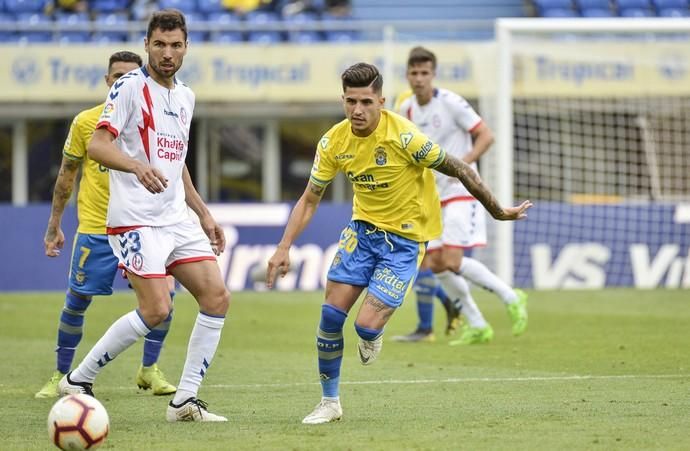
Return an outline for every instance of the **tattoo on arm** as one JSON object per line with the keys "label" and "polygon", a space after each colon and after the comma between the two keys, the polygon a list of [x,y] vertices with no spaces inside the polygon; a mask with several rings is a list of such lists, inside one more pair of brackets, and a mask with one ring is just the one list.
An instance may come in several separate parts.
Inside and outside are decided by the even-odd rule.
{"label": "tattoo on arm", "polygon": [[72,194],[77,173],[81,164],[81,162],[65,158],[63,158],[62,162],[56,182],[53,195],[52,204],[52,216],[61,215],[64,210],[66,204],[69,200]]}
{"label": "tattoo on arm", "polygon": [[324,192],[324,188],[316,185],[312,183],[309,183],[309,189],[311,193],[315,195],[320,197],[322,196]]}
{"label": "tattoo on arm", "polygon": [[503,209],[497,200],[472,167],[460,160],[450,155],[446,155],[446,158],[435,169],[444,174],[459,179],[472,195],[478,199],[494,218],[500,219],[503,214]]}
{"label": "tattoo on arm", "polygon": [[395,310],[388,306],[378,299],[371,294],[367,294],[363,302],[370,305],[378,312],[383,312],[383,319],[388,320],[391,316]]}

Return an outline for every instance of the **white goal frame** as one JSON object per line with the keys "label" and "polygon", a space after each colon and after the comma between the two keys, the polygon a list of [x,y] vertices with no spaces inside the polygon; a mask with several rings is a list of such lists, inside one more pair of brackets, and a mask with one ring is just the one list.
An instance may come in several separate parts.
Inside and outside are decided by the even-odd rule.
{"label": "white goal frame", "polygon": [[[495,177],[492,181],[492,188],[502,205],[511,205],[524,199],[514,199],[513,134],[513,84],[514,68],[512,62],[513,38],[514,33],[526,32],[540,34],[558,33],[581,34],[597,32],[602,33],[668,33],[681,32],[690,34],[690,18],[604,18],[586,19],[500,18],[495,21],[495,33],[497,45],[497,81],[495,102],[496,112],[496,140],[495,149],[497,163]],[[498,276],[508,283],[513,284],[514,262],[513,224],[507,220],[496,223],[494,240],[495,246],[495,270]]]}

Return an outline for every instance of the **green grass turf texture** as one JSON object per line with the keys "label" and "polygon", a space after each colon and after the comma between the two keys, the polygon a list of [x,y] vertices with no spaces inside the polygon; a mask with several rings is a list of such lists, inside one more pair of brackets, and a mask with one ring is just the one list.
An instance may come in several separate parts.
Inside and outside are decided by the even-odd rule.
{"label": "green grass turf texture", "polygon": [[[389,322],[382,354],[372,367],[358,364],[353,320],[358,304],[345,325],[345,354],[341,376],[341,398],[345,417],[338,423],[307,427],[299,422],[320,399],[314,337],[320,313],[321,293],[235,292],[220,346],[199,394],[214,411],[230,418],[227,424],[166,423],[164,417],[168,397],[156,397],[137,388],[133,381],[141,359],[142,340],[104,368],[93,389],[108,410],[112,431],[102,449],[143,450],[313,450],[399,450],[480,449],[533,450],[690,449],[690,294],[680,290],[639,291],[622,290],[529,292],[530,326],[524,337],[512,338],[503,305],[491,294],[475,291],[478,302],[497,333],[492,344],[450,348],[443,333],[444,313],[437,303],[435,324],[437,337],[436,343],[411,344],[390,342],[390,337],[412,331],[416,320],[414,297],[409,298]],[[0,294],[0,450],[50,448],[45,421],[53,401],[32,398],[53,371],[56,326],[63,301],[62,293],[34,293],[26,294]],[[185,292],[176,296],[175,318],[159,363],[173,384],[179,380],[189,336],[197,310],[194,300]],[[112,321],[135,306],[133,292],[120,292],[113,296],[97,298],[87,314],[85,335],[76,355],[80,360]]]}

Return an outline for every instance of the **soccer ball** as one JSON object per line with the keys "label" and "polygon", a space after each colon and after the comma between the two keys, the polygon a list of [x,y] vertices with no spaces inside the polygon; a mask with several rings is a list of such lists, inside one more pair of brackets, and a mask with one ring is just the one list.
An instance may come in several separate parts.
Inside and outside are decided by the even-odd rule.
{"label": "soccer ball", "polygon": [[91,396],[83,394],[71,394],[63,397],[57,401],[51,409],[48,418],[48,429],[50,440],[59,448],[63,450],[82,450],[98,448],[105,440],[109,431],[109,419],[106,409],[98,400]]}

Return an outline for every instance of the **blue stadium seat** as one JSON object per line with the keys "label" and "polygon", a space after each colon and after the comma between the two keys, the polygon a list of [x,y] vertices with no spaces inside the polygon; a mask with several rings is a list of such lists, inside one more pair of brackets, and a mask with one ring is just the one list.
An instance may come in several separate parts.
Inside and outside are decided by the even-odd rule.
{"label": "blue stadium seat", "polygon": [[653,5],[657,12],[657,15],[661,17],[686,17],[690,16],[690,0],[652,0]]}
{"label": "blue stadium seat", "polygon": [[562,18],[579,17],[576,11],[572,9],[560,8],[546,8],[541,10],[541,16],[545,18]]}
{"label": "blue stadium seat", "polygon": [[336,43],[348,43],[361,40],[361,38],[358,32],[352,30],[348,30],[338,27],[333,26],[333,29],[328,29],[330,21],[336,24],[340,24],[354,20],[352,16],[344,16],[338,15],[338,16],[327,13],[323,13],[321,19],[326,29],[325,33],[324,33],[326,41]]}
{"label": "blue stadium seat", "polygon": [[534,0],[534,5],[536,9],[538,15],[543,16],[545,15],[545,11],[550,10],[573,10],[573,4],[572,0]]}
{"label": "blue stadium seat", "polygon": [[662,17],[671,18],[690,17],[690,10],[687,8],[661,8],[657,10],[658,16]]}
{"label": "blue stadium seat", "polygon": [[159,0],[158,3],[161,9],[175,8],[181,11],[186,14],[198,12],[197,0]]}
{"label": "blue stadium seat", "polygon": [[619,8],[619,16],[623,17],[634,18],[651,17],[655,17],[655,12],[648,8],[640,8],[633,7],[629,8]]}
{"label": "blue stadium seat", "polygon": [[[217,14],[227,12],[227,9],[223,5],[220,0],[197,0],[197,7],[198,11],[207,15],[212,14]],[[213,19],[210,16],[209,19]]]}
{"label": "blue stadium seat", "polygon": [[[278,22],[281,20],[279,15],[275,13],[267,11],[253,11],[245,14],[245,20],[251,31],[253,26],[258,25],[258,26]],[[283,37],[281,31],[271,30],[265,30],[257,29],[249,32],[247,36],[247,41],[258,43],[275,43],[283,41]]]}
{"label": "blue stadium seat", "polygon": [[650,0],[616,0],[619,9],[627,9],[634,8],[643,9],[651,7]]}
{"label": "blue stadium seat", "polygon": [[188,40],[194,43],[198,43],[206,41],[208,33],[204,30],[200,30],[197,25],[206,23],[206,18],[202,13],[188,12],[190,13],[185,13],[188,30]]}
{"label": "blue stadium seat", "polygon": [[575,3],[578,9],[611,9],[611,2],[608,0],[575,0]]}
{"label": "blue stadium seat", "polygon": [[594,8],[582,8],[580,12],[581,16],[587,18],[600,18],[615,17],[613,13],[610,9]]}
{"label": "blue stadium seat", "polygon": [[24,13],[41,13],[45,10],[46,0],[4,0],[5,4],[5,11],[11,13],[17,14]]}
{"label": "blue stadium seat", "polygon": [[54,17],[54,21],[59,25],[61,29],[58,34],[57,40],[62,43],[78,43],[89,42],[91,38],[91,32],[85,29],[75,29],[80,25],[84,26],[90,23],[90,18],[88,13],[57,12]]}
{"label": "blue stadium seat", "polygon": [[[16,21],[14,15],[8,13],[0,12],[0,25],[4,27],[5,26],[13,25]],[[0,31],[0,42],[14,42],[17,38],[17,33],[10,31]]]}
{"label": "blue stadium seat", "polygon": [[32,43],[52,42],[52,31],[49,31],[52,26],[52,20],[42,13],[21,13],[16,15],[17,22],[30,26],[30,30],[19,32],[19,42]]}
{"label": "blue stadium seat", "polygon": [[105,13],[122,12],[127,11],[131,3],[131,0],[93,0],[89,2],[89,8],[92,12],[99,13]]}
{"label": "blue stadium seat", "polygon": [[317,23],[319,19],[317,15],[311,12],[302,12],[297,14],[285,16],[283,21],[290,25],[290,29],[288,32],[288,39],[290,42],[307,43],[318,42],[323,40],[321,33],[316,30],[307,30],[303,29],[302,25],[307,24],[312,24]]}
{"label": "blue stadium seat", "polygon": [[126,13],[103,13],[98,15],[95,19],[98,31],[94,35],[94,39],[95,41],[103,44],[121,42],[126,42],[128,38],[128,32],[126,31],[128,22],[128,17]]}
{"label": "blue stadium seat", "polygon": [[230,24],[236,24],[242,21],[238,16],[231,12],[223,12],[218,14],[212,14],[208,16],[207,20],[213,24],[218,26],[219,30],[211,32],[209,39],[211,41],[219,43],[226,43],[239,42],[243,41],[243,36],[241,31],[223,29],[223,26]]}

